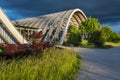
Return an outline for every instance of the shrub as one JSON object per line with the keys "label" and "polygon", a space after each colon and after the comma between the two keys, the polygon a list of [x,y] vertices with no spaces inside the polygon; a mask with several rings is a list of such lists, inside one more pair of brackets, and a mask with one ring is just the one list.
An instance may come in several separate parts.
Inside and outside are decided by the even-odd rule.
{"label": "shrub", "polygon": [[36,53],[41,51],[47,48],[53,47],[52,46],[52,45],[47,44],[49,43],[37,43],[35,42],[31,44],[0,44],[2,51],[3,49],[3,54],[7,56],[11,56],[18,55],[19,56],[20,55],[24,55],[32,53]]}
{"label": "shrub", "polygon": [[94,43],[96,47],[103,47],[105,42],[104,37],[103,39],[101,31],[94,31],[92,34],[92,35],[88,40],[89,43]]}
{"label": "shrub", "polygon": [[81,45],[83,46],[87,46],[88,44],[88,40],[82,40]]}
{"label": "shrub", "polygon": [[3,55],[3,50],[4,49],[0,48],[0,56]]}
{"label": "shrub", "polygon": [[69,32],[68,39],[66,43],[69,44],[73,44],[74,46],[78,46],[80,44],[82,36],[81,37],[81,32],[80,31],[76,26],[72,26]]}
{"label": "shrub", "polygon": [[111,28],[108,26],[101,26],[101,32],[102,36],[106,42],[110,40],[111,33],[113,32]]}
{"label": "shrub", "polygon": [[2,46],[2,44],[0,44],[0,56],[1,56],[5,55],[3,54],[4,50]]}
{"label": "shrub", "polygon": [[109,42],[119,43],[120,41],[120,34],[116,33],[117,32],[112,32],[110,35]]}

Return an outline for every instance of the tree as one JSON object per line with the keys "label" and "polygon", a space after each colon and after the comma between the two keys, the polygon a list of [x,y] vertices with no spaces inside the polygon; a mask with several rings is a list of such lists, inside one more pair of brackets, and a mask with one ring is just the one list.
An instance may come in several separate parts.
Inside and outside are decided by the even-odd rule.
{"label": "tree", "polygon": [[89,39],[95,31],[96,31],[100,29],[100,25],[98,19],[89,17],[88,19],[87,17],[87,20],[81,23],[83,24],[79,25],[82,27],[80,28],[82,33],[83,34],[87,34],[87,38],[89,41]]}
{"label": "tree", "polygon": [[84,22],[83,21],[81,25],[80,26],[82,27],[80,28],[83,33],[92,33],[97,30],[99,30],[100,26],[99,21],[98,23],[98,19],[89,17],[90,18],[86,18],[88,19]]}
{"label": "tree", "polygon": [[117,33],[113,31],[112,30],[109,26],[102,26],[101,28],[102,36],[106,42],[120,42],[120,35]]}
{"label": "tree", "polygon": [[91,37],[88,39],[88,43],[94,43],[96,47],[103,47],[103,46],[105,42],[103,35],[102,37],[102,32],[99,30],[97,30],[93,32]]}
{"label": "tree", "polygon": [[67,42],[71,44],[78,45],[79,45],[79,44],[81,41],[81,33],[79,29],[75,26],[72,26],[69,32],[67,33],[69,33]]}
{"label": "tree", "polygon": [[[98,19],[89,17],[85,22],[82,22],[81,27],[81,29],[82,33],[86,33],[88,36],[87,41],[88,39],[88,43],[93,43],[96,45],[94,46],[101,47],[104,45],[106,37],[102,36],[102,33],[100,29],[101,27],[99,22]],[[110,29],[108,28],[104,27],[106,28],[105,29]],[[104,32],[106,30],[102,31]],[[106,33],[105,36],[107,35]]]}
{"label": "tree", "polygon": [[110,37],[113,31],[112,30],[109,26],[101,26],[101,30],[102,36],[106,42],[109,41],[110,41]]}
{"label": "tree", "polygon": [[110,42],[115,42],[116,43],[120,42],[120,35],[118,33],[114,32],[112,32],[109,39]]}

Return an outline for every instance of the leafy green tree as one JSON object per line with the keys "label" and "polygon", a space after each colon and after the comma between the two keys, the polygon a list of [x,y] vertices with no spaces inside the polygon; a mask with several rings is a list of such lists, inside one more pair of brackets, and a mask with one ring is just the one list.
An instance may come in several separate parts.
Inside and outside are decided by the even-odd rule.
{"label": "leafy green tree", "polygon": [[109,39],[110,42],[115,42],[116,43],[120,42],[120,34],[116,33],[117,32],[112,32]]}
{"label": "leafy green tree", "polygon": [[[88,19],[87,17],[87,20],[81,23],[83,24],[79,25],[82,27],[80,28],[82,33],[83,34],[87,34],[87,38],[89,41],[94,32],[100,29],[100,25],[98,19],[89,17]],[[83,36],[84,38],[84,35]]]}
{"label": "leafy green tree", "polygon": [[99,30],[97,30],[93,32],[92,35],[88,40],[89,43],[95,43],[93,44],[97,47],[103,47],[105,42],[105,40],[103,36],[102,35],[101,31]]}
{"label": "leafy green tree", "polygon": [[[104,37],[103,35],[102,37],[102,33],[100,29],[101,27],[99,22],[98,19],[89,17],[90,18],[86,18],[88,19],[84,22],[82,22],[81,27],[81,29],[82,33],[86,33],[88,36],[87,41],[88,39],[88,43],[93,43],[96,45],[94,46],[101,47],[104,45],[106,38],[105,36],[107,35],[106,33]],[[105,27],[105,29],[106,29],[106,28]]]}
{"label": "leafy green tree", "polygon": [[84,22],[83,21],[81,25],[80,26],[82,27],[80,28],[83,33],[92,33],[97,30],[99,30],[100,26],[99,21],[98,23],[98,19],[89,17],[90,18],[86,18],[88,19]]}
{"label": "leafy green tree", "polygon": [[113,31],[112,30],[109,26],[102,26],[101,28],[102,36],[106,42],[120,42],[120,35],[117,33]]}
{"label": "leafy green tree", "polygon": [[79,29],[75,26],[72,26],[69,32],[67,33],[69,33],[68,37],[69,35],[67,42],[71,44],[78,45],[79,45],[79,44],[81,41],[81,33]]}
{"label": "leafy green tree", "polygon": [[106,42],[109,41],[110,41],[110,37],[113,31],[112,30],[109,26],[101,26],[101,30],[102,36]]}

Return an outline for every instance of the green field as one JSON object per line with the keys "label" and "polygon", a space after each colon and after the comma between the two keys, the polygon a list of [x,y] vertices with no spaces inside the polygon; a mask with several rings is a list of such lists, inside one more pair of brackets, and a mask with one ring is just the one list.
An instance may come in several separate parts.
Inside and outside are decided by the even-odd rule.
{"label": "green field", "polygon": [[110,46],[115,47],[120,46],[120,42],[116,43],[111,42],[107,42],[104,44]]}
{"label": "green field", "polygon": [[0,80],[74,80],[78,71],[80,67],[81,61],[81,59],[76,52],[70,50],[62,49],[50,48],[52,49],[47,49],[42,52],[41,52],[36,55],[31,55],[27,57],[18,58],[10,59],[5,59],[1,58],[0,63]]}

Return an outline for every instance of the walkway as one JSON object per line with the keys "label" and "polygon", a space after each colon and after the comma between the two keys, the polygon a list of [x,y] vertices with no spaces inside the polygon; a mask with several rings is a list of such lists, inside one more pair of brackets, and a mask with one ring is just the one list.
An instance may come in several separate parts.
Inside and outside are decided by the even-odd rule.
{"label": "walkway", "polygon": [[80,68],[80,72],[79,72],[76,80],[120,80],[120,47],[114,47],[116,48],[104,49],[95,49],[79,48],[74,48],[74,50],[78,52],[81,56],[83,61],[82,64],[83,64],[81,70]]}

